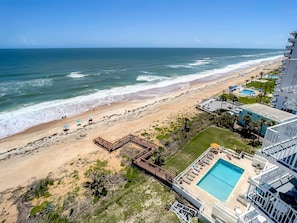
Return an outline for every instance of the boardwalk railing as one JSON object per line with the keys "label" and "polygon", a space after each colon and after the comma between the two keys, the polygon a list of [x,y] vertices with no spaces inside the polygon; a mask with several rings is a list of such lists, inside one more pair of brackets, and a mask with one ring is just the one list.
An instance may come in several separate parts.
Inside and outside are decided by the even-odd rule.
{"label": "boardwalk railing", "polygon": [[95,143],[95,144],[102,147],[108,151],[111,152],[120,148],[124,145],[130,142],[135,144],[141,146],[144,150],[135,155],[132,159],[133,159],[133,164],[139,167],[148,172],[152,175],[156,177],[165,183],[170,186],[172,186],[173,180],[174,177],[168,172],[157,165],[149,161],[147,158],[151,156],[152,152],[158,148],[158,146],[146,140],[130,134],[126,136],[119,140],[114,143],[112,143],[100,137],[98,137],[92,141]]}

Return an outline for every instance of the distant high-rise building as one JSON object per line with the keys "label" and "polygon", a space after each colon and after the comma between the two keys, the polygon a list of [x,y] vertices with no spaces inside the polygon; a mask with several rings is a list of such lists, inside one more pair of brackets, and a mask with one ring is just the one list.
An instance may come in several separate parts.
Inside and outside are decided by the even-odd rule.
{"label": "distant high-rise building", "polygon": [[283,55],[287,58],[283,61],[283,65],[281,73],[275,87],[273,97],[271,101],[271,106],[275,108],[280,109],[297,115],[297,43],[296,45],[297,37],[297,31],[290,33],[293,37],[288,39],[288,42],[292,44],[285,48],[289,51]]}

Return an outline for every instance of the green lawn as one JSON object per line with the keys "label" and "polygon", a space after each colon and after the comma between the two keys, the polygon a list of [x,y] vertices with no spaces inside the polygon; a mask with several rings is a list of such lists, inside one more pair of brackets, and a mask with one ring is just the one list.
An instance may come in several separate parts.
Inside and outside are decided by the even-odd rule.
{"label": "green lawn", "polygon": [[201,132],[194,137],[177,153],[168,159],[165,164],[164,168],[174,170],[178,173],[182,171],[207,149],[209,148],[210,144],[214,142],[220,144],[220,145],[230,149],[238,149],[243,150],[249,152],[253,150],[252,146],[247,145],[247,141],[240,138],[234,133],[228,130],[218,128],[214,127],[210,127],[205,130]]}

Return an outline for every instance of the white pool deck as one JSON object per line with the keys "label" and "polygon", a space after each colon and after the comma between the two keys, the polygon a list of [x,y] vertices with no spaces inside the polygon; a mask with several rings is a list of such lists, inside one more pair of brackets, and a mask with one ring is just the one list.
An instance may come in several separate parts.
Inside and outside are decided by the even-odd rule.
{"label": "white pool deck", "polygon": [[[190,175],[195,176],[193,180],[186,180],[187,184],[184,180],[178,180],[180,186],[181,186],[187,191],[199,198],[199,199],[205,203],[203,213],[210,217],[213,215],[212,210],[215,204],[220,204],[227,208],[225,210],[232,212],[235,216],[239,212],[244,213],[247,209],[248,205],[249,204],[245,205],[237,200],[239,196],[245,194],[248,189],[249,184],[248,182],[249,178],[254,177],[259,172],[256,168],[252,166],[252,160],[245,158],[240,158],[240,159],[230,156],[223,152],[220,152],[211,159],[207,159],[209,160],[209,165],[199,166],[200,171],[198,175],[192,174]],[[230,194],[225,203],[224,203],[219,200],[196,185],[209,170],[220,158],[225,160],[245,170],[239,179],[233,190]],[[186,176],[189,171],[185,171],[178,177],[184,179],[188,179]],[[191,164],[192,167],[195,164]],[[222,190],[219,187],[218,190]]]}

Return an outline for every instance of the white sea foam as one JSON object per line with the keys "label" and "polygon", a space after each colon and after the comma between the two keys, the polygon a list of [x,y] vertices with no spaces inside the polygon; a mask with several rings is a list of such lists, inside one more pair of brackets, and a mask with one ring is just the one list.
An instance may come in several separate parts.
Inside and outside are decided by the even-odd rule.
{"label": "white sea foam", "polygon": [[179,64],[181,65],[178,64],[176,65],[167,65],[167,67],[175,69],[182,68],[194,68],[192,66],[188,65],[183,65]]}
{"label": "white sea foam", "polygon": [[78,71],[74,71],[76,72],[70,72],[67,76],[71,78],[76,78],[74,79],[78,78],[82,78],[86,76],[87,75],[82,74]]}
{"label": "white sea foam", "polygon": [[150,75],[155,74],[153,72],[145,71],[141,71],[141,73],[145,74],[149,74]]}
{"label": "white sea foam", "polygon": [[149,82],[156,81],[169,80],[170,78],[164,76],[148,75],[140,75],[135,79],[138,81],[144,81]]}
{"label": "white sea foam", "polygon": [[205,65],[211,63],[211,62],[210,58],[206,58],[204,59],[196,60],[195,62],[187,64],[190,66],[198,66]]}
{"label": "white sea foam", "polygon": [[[30,105],[14,111],[0,113],[0,138],[2,138],[19,132],[39,124],[59,119],[66,114],[68,118],[70,117],[84,112],[95,107],[123,100],[131,99],[131,95],[149,97],[153,97],[166,92],[166,89],[170,89],[183,88],[187,86],[189,82],[202,78],[220,74],[222,75],[227,73],[254,65],[259,64],[280,58],[283,56],[275,56],[275,57],[253,60],[230,65],[220,69],[215,69],[193,74],[181,76],[173,78],[162,77],[153,75],[142,75],[138,76],[138,80],[143,80],[147,82],[121,87],[115,87],[111,89],[101,90],[91,94],[63,100],[59,100]],[[65,123],[61,123],[61,130],[62,128]],[[168,87],[170,86],[176,86],[174,87]]]}
{"label": "white sea foam", "polygon": [[114,69],[106,69],[108,70],[104,70],[103,73],[108,74],[116,72],[116,70]]}
{"label": "white sea foam", "polygon": [[17,92],[22,91],[22,90],[27,88],[28,86],[40,88],[48,86],[50,86],[53,84],[53,80],[51,79],[31,79],[33,80],[17,81],[13,81],[1,82],[0,85],[0,93],[2,94],[6,94],[10,92]]}

